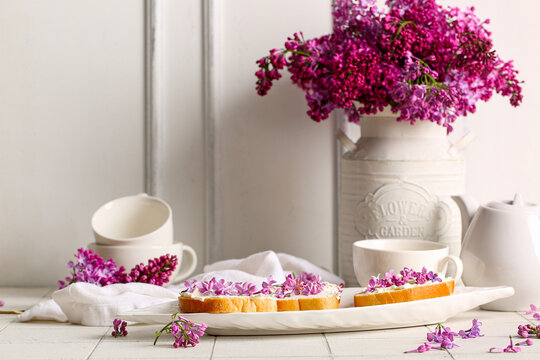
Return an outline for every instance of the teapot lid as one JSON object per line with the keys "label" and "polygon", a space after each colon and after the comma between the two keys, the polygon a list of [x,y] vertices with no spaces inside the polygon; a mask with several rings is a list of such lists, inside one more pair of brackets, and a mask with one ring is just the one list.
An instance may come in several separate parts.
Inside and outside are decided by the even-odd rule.
{"label": "teapot lid", "polygon": [[536,212],[540,212],[540,206],[534,203],[528,202],[523,201],[522,197],[520,193],[516,193],[513,200],[500,201],[496,201],[488,203],[486,207],[493,209],[503,210],[508,211],[517,211]]}

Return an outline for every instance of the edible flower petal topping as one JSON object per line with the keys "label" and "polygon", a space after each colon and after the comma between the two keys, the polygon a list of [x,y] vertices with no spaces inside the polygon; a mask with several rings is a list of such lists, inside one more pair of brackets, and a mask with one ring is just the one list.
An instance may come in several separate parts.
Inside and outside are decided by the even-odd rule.
{"label": "edible flower petal topping", "polygon": [[430,271],[428,272],[424,266],[421,271],[417,272],[412,269],[406,267],[400,271],[400,275],[395,275],[393,269],[386,273],[385,274],[384,278],[380,278],[380,275],[374,276],[370,279],[367,287],[365,288],[364,293],[372,292],[379,288],[385,288],[393,286],[402,286],[408,283],[411,284],[424,284],[429,281],[434,282],[442,282],[437,273]]}

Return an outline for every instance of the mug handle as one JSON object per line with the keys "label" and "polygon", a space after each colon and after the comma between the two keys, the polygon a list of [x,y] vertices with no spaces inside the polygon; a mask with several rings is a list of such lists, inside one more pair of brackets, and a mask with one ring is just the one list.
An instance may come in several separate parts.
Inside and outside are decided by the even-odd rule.
{"label": "mug handle", "polygon": [[448,262],[452,262],[455,266],[456,272],[453,277],[456,284],[458,283],[461,278],[463,271],[463,265],[462,260],[458,257],[453,255],[449,255],[443,259],[440,263],[439,269],[440,268],[442,272],[442,269],[446,266]]}
{"label": "mug handle", "polygon": [[[182,245],[182,251],[187,253],[189,260],[187,269],[178,272],[174,278],[172,282],[175,283],[187,278],[188,276],[192,274],[196,267],[197,263],[197,257],[196,253],[193,248],[187,245]],[[181,266],[185,265],[185,256],[183,256]]]}

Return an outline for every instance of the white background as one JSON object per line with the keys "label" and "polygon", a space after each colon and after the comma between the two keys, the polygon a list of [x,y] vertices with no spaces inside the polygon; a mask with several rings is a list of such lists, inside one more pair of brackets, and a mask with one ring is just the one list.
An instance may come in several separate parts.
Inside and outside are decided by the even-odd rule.
{"label": "white background", "polygon": [[[158,108],[162,122],[159,154],[161,166],[157,193],[170,203],[174,212],[176,239],[195,247],[203,264],[210,253],[216,258],[242,257],[257,251],[271,249],[299,255],[328,268],[334,268],[336,169],[335,120],[316,123],[307,118],[303,93],[285,77],[262,99],[255,94],[255,60],[266,54],[269,49],[281,46],[288,36],[301,29],[307,38],[329,33],[331,25],[329,0],[207,1],[215,11],[211,45],[215,62],[210,83],[205,74],[204,39],[208,39],[208,25],[204,20],[203,1],[160,1],[160,80]],[[109,199],[145,191],[145,10],[144,1],[116,0],[0,1],[0,285],[51,285],[68,273],[64,265],[78,248],[94,240],[89,223],[92,212]],[[439,2],[461,6],[474,5],[480,18],[490,18],[495,47],[503,59],[513,59],[524,81],[524,102],[517,110],[499,96],[479,105],[477,113],[459,121],[453,139],[472,129],[479,138],[467,149],[467,191],[482,202],[512,197],[519,190],[530,201],[540,202],[540,154],[538,113],[540,44],[536,22],[540,6],[533,1],[455,0]],[[214,107],[211,130],[203,105],[210,100]],[[209,85],[215,90],[211,99],[203,97]]]}

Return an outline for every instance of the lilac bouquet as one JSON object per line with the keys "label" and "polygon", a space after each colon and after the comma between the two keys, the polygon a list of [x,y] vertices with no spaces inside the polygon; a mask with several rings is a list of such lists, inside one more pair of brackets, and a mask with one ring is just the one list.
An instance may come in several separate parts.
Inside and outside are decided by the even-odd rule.
{"label": "lilac bouquet", "polygon": [[118,267],[112,259],[105,260],[91,249],[87,250],[80,248],[75,255],[76,262],[70,261],[65,265],[71,269],[71,276],[66,277],[64,281],[58,281],[59,288],[62,289],[75,282],[85,282],[100,286],[104,286],[116,283],[142,282],[161,286],[169,281],[170,277],[178,264],[177,256],[168,254],[164,255],[159,258],[149,259],[147,265],[142,264],[136,265],[127,275],[123,266]]}
{"label": "lilac bouquet", "polygon": [[292,82],[304,90],[309,109],[307,113],[314,120],[318,122],[327,118],[334,109],[343,108],[350,122],[357,122],[362,114],[374,114],[386,107],[398,115],[398,121],[409,121],[412,125],[417,120],[429,120],[445,127],[449,133],[456,117],[474,113],[479,100],[488,101],[494,91],[510,98],[510,103],[517,107],[522,101],[522,91],[512,61],[504,62],[493,49],[491,34],[485,27],[489,20],[482,21],[475,15],[473,7],[462,10],[456,7],[443,8],[433,0],[386,0],[386,7],[381,9],[375,5],[375,0],[333,0],[333,33],[313,39],[305,40],[302,33],[295,34],[284,43],[284,48],[271,50],[269,55],[258,60],[257,91],[259,95],[266,95],[275,80],[279,79],[284,68],[290,72]]}

